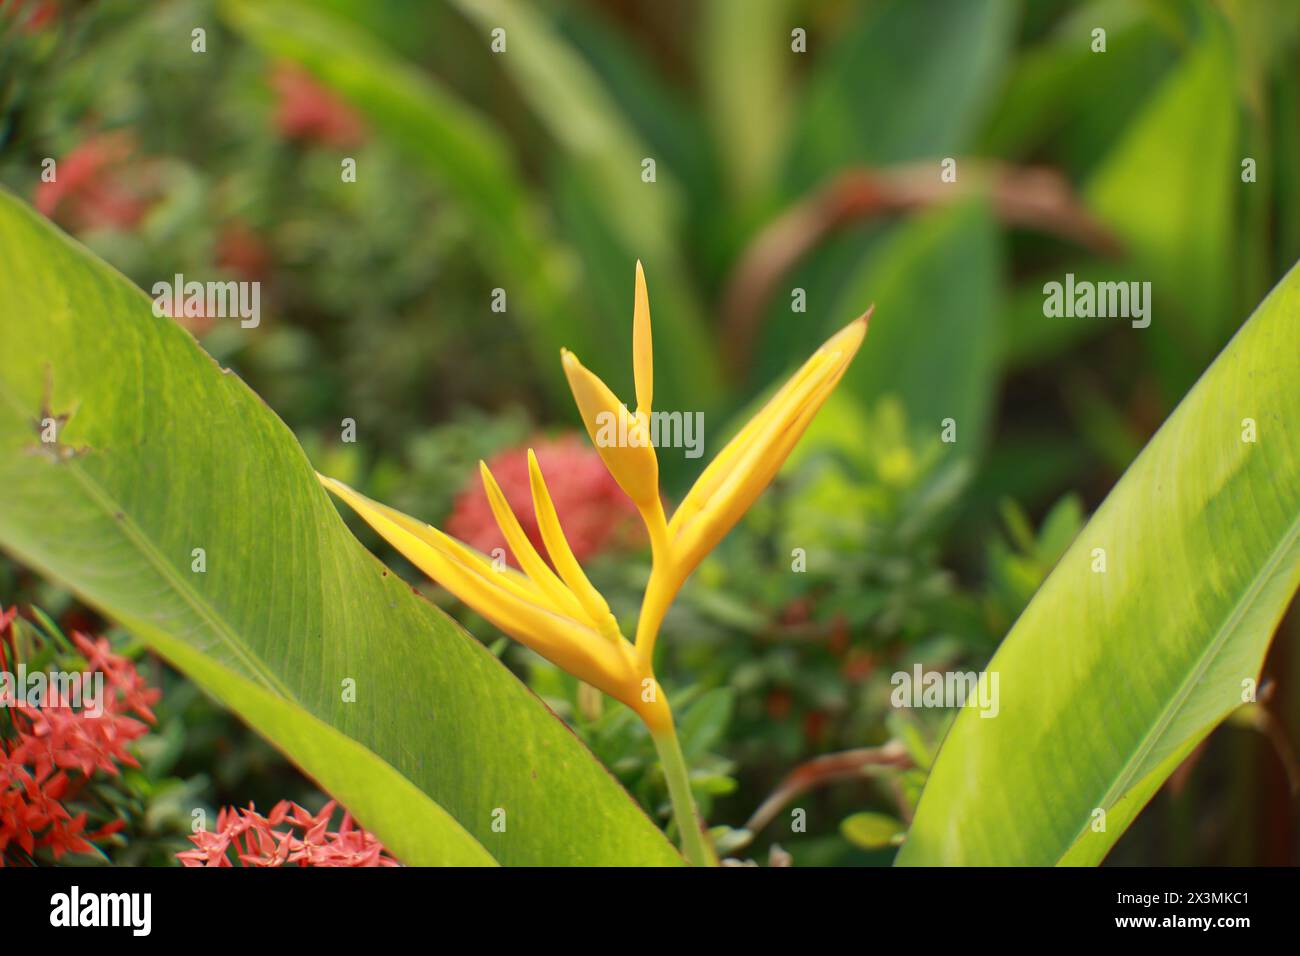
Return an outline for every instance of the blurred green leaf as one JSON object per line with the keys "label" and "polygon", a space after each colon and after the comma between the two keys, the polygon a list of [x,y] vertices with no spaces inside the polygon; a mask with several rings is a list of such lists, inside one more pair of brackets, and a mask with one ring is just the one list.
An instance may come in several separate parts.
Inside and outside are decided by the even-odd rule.
{"label": "blurred green leaf", "polygon": [[703,6],[696,54],[715,145],[724,162],[726,187],[732,198],[743,201],[762,199],[772,183],[790,116],[790,64],[795,55],[791,49],[792,0],[716,0]]}
{"label": "blurred green leaf", "polygon": [[699,225],[717,219],[711,206],[719,190],[719,176],[703,118],[688,98],[688,93],[670,85],[669,80],[658,71],[645,48],[635,42],[637,38],[608,23],[587,7],[571,6],[557,10],[556,28],[573,46],[599,76],[608,96],[614,101],[625,120],[635,128],[653,156],[660,157],[682,189],[686,215]]}
{"label": "blurred green leaf", "polygon": [[993,97],[1010,54],[1016,27],[1016,4],[1008,0],[934,0],[926,5],[902,0],[860,6],[857,22],[847,25],[832,49],[823,53],[810,78],[806,97],[796,108],[797,120],[787,161],[786,184],[790,192],[798,195],[844,165],[891,163],[956,155],[967,146]]}
{"label": "blurred green leaf", "polygon": [[1071,377],[1065,390],[1066,404],[1082,441],[1098,459],[1117,474],[1122,474],[1141,451],[1145,435],[1138,432],[1123,410],[1108,398],[1099,386],[1082,376]]}
{"label": "blurred green leaf", "polygon": [[[971,706],[962,709],[940,750],[898,862],[911,865],[1092,864],[1099,862],[1180,762],[1212,729],[1238,706],[1259,675],[1271,638],[1300,581],[1300,443],[1286,426],[1300,402],[1295,329],[1300,316],[1300,266],[1271,293],[1151,441],[1075,540],[986,667],[1001,678],[999,716],[987,720]],[[1244,418],[1257,422],[1258,441],[1243,441]],[[1105,572],[1098,572],[1098,549],[1104,549]]]}
{"label": "blurred green leaf", "polygon": [[1006,370],[1040,367],[1099,334],[1115,328],[1117,320],[1073,315],[1049,316],[1044,314],[1046,297],[1044,286],[1050,282],[1063,282],[1066,273],[1074,274],[1076,284],[1082,282],[1096,283],[1130,281],[1133,274],[1113,262],[1087,259],[1067,264],[1029,278],[1009,293],[1004,313],[1001,340],[1002,364]]}
{"label": "blurred green leaf", "polygon": [[1225,0],[1221,7],[1230,23],[1238,75],[1241,122],[1240,161],[1254,160],[1255,181],[1241,189],[1241,214],[1235,260],[1239,270],[1236,302],[1247,305],[1256,301],[1267,291],[1276,273],[1300,257],[1300,210],[1296,210],[1297,182],[1295,171],[1300,165],[1300,123],[1295,119],[1300,113],[1300,57],[1296,46],[1300,40],[1300,6],[1283,0]]}
{"label": "blurred green leaf", "polygon": [[[1083,4],[1057,25],[1049,38],[1020,53],[981,139],[983,151],[1009,159],[1035,157],[1047,146],[1068,172],[1078,175],[1090,169],[1103,157],[1171,67],[1178,50],[1167,29],[1147,15],[1147,5],[1128,0]],[[1106,52],[1093,52],[1091,30],[1099,27],[1106,29]]]}
{"label": "blurred green leaf", "polygon": [[355,23],[374,35],[387,46],[410,58],[417,58],[428,53],[431,46],[437,41],[439,33],[446,32],[447,22],[457,15],[441,3],[422,3],[390,2],[371,0],[313,0],[313,8]]}
{"label": "blurred green leaf", "polygon": [[1068,494],[1060,499],[1051,509],[1043,520],[1037,538],[1035,554],[1046,570],[1050,570],[1069,547],[1084,525],[1084,515],[1082,503],[1076,494]]}
{"label": "blurred green leaf", "polygon": [[894,709],[885,715],[885,723],[891,735],[902,742],[917,768],[927,772],[932,763],[934,756],[934,750],[921,728],[918,721],[905,711]]}
{"label": "blurred green leaf", "polygon": [[[714,343],[702,337],[703,326],[688,318],[700,315],[693,295],[672,270],[677,257],[644,258],[615,231],[604,208],[607,200],[579,165],[560,160],[552,174],[552,199],[565,235],[586,266],[586,279],[579,297],[593,315],[601,316],[601,328],[584,346],[567,345],[625,401],[633,399],[632,361],[632,314],[635,261],[643,258],[652,318],[655,355],[655,405],[657,409],[712,411],[719,395]],[[665,449],[659,453],[666,482],[671,481],[683,466],[680,450]]]}
{"label": "blurred green leaf", "polygon": [[725,733],[734,705],[734,691],[728,687],[711,689],[692,703],[680,720],[679,736],[682,742],[683,752],[688,761],[703,755],[720,743]]}
{"label": "blurred green leaf", "polygon": [[1151,280],[1154,305],[1150,338],[1181,358],[1181,369],[1168,384],[1178,395],[1229,332],[1234,286],[1232,243],[1236,189],[1242,188],[1237,150],[1237,107],[1232,86],[1232,61],[1224,27],[1214,14],[1205,14],[1202,34],[1175,71],[1166,79],[1089,181],[1085,197],[1099,218],[1117,233],[1131,251],[1136,280]]}
{"label": "blurred green leaf", "polygon": [[956,420],[956,448],[964,452],[982,449],[996,386],[1002,258],[1000,232],[989,208],[982,200],[971,200],[927,212],[907,224],[870,257],[836,308],[830,311],[834,324],[859,313],[874,300],[876,309],[871,321],[870,346],[862,349],[840,385],[869,407],[891,393],[902,399],[910,427],[926,438],[939,437],[944,419]]}
{"label": "blurred green leaf", "polygon": [[[851,286],[859,281],[865,262],[904,226],[896,222],[869,221],[853,225],[840,232],[827,235],[821,245],[792,268],[763,310],[761,327],[754,332],[753,358],[745,380],[751,386],[784,379],[800,356],[811,354],[824,340],[837,321],[846,322],[861,311],[865,304],[857,304],[858,313],[836,316],[831,311],[839,306]],[[797,314],[792,307],[792,291],[802,289],[805,312]]]}
{"label": "blurred green leaf", "polygon": [[1281,269],[1300,258],[1300,179],[1293,171],[1300,168],[1300,124],[1294,120],[1300,113],[1300,62],[1293,56],[1278,72],[1273,88],[1271,127],[1273,131],[1274,156],[1272,166],[1275,213],[1273,223],[1275,232],[1274,269]]}
{"label": "blurred green leaf", "polygon": [[1003,499],[1009,497],[1035,507],[1048,504],[1052,498],[1077,480],[1078,474],[1091,464],[1087,452],[1073,438],[1045,429],[1026,429],[1003,435],[991,449],[963,503],[963,515],[968,523],[976,523]]}
{"label": "blurred green leaf", "polygon": [[902,840],[906,827],[898,820],[885,814],[865,812],[852,815],[841,822],[841,831],[845,838],[858,847],[869,850],[880,849],[898,844]]}

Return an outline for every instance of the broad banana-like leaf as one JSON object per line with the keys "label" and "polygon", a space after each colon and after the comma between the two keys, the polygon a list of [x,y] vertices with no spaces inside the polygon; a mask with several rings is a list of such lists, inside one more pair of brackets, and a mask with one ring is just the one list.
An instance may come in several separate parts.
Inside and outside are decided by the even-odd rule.
{"label": "broad banana-like leaf", "polygon": [[373,558],[349,533],[290,431],[239,379],[218,367],[173,320],[154,316],[148,296],[20,202],[0,191],[0,546],[112,616],[236,712],[339,798],[407,863],[598,864],[675,864],[681,859],[663,835],[565,726],[485,649]]}
{"label": "broad banana-like leaf", "polygon": [[1272,291],[1129,468],[1032,600],[986,668],[999,676],[997,716],[986,717],[970,704],[959,713],[938,755],[898,862],[912,865],[1097,864],[1184,757],[1222,720],[1251,696],[1274,631],[1300,580],[1300,272],[1298,265]]}

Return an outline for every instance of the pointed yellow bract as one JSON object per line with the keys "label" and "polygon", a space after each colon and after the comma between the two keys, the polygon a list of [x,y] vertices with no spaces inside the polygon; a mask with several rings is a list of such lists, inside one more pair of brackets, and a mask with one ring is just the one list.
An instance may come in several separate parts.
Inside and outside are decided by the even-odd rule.
{"label": "pointed yellow bract", "polygon": [[536,551],[509,505],[502,491],[484,462],[480,461],[481,478],[491,511],[519,566],[556,607],[572,618],[581,620],[586,617],[586,611],[576,597],[551,569]]}
{"label": "pointed yellow bract", "polygon": [[540,533],[552,562],[564,582],[581,603],[590,619],[601,633],[611,640],[622,639],[617,623],[603,597],[590,582],[573,553],[562,530],[553,502],[544,481],[535,453],[530,447],[528,454],[530,486]]}
{"label": "pointed yellow bract", "polygon": [[490,508],[523,573],[495,566],[486,557],[434,528],[369,499],[333,479],[321,476],[322,483],[349,505],[415,565],[501,629],[573,675],[633,708],[659,739],[672,733],[671,713],[653,674],[653,651],[660,624],[677,591],[707,553],[720,542],[773,479],[814,416],[841,379],[866,336],[870,310],[831,338],[781,387],[705,469],[668,522],[658,488],[658,460],[650,439],[653,392],[653,367],[650,310],[643,269],[637,261],[633,313],[633,357],[637,410],[634,414],[568,350],[561,350],[563,367],[587,431],[611,475],[638,508],[650,533],[654,564],[643,600],[634,644],[624,638],[603,596],[593,587],[569,547],[534,453],[529,450],[529,475],[534,509],[550,565],[534,548],[485,463],[480,468]]}
{"label": "pointed yellow bract", "polygon": [[636,264],[636,273],[633,322],[633,351],[634,377],[638,416],[649,415],[652,409],[653,387],[653,351],[648,294],[642,265],[639,259]]}
{"label": "pointed yellow bract", "polygon": [[674,559],[684,566],[687,574],[726,534],[772,480],[814,416],[840,380],[865,337],[870,310],[831,338],[785,383],[706,468],[674,514],[669,527]]}
{"label": "pointed yellow bract", "polygon": [[572,352],[562,350],[562,364],[588,434],[609,471],[621,488],[643,512],[654,507],[659,502],[658,465],[655,450],[651,443],[647,420],[628,411],[601,379],[584,367]]}

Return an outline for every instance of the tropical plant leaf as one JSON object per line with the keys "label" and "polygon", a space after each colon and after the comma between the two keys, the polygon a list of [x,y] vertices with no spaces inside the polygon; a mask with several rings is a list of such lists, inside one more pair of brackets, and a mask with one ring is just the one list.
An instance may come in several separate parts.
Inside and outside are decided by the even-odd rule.
{"label": "tropical plant leaf", "polygon": [[[5,293],[0,326],[0,546],[118,620],[231,706],[324,785],[339,787],[362,822],[391,846],[416,851],[418,861],[470,860],[474,840],[502,864],[673,864],[681,861],[664,836],[572,734],[484,648],[370,556],[348,532],[288,428],[235,376],[221,370],[171,319],[154,317],[148,297],[10,195],[0,193],[0,249]],[[67,415],[53,443],[41,442],[42,421]],[[202,548],[206,571],[195,573],[196,549]],[[334,766],[341,753],[352,768]]]}
{"label": "tropical plant leaf", "polygon": [[[1099,862],[1183,757],[1236,707],[1258,679],[1273,631],[1300,581],[1300,438],[1294,432],[1295,409],[1300,408],[1300,338],[1300,267],[1293,267],[1216,360],[1124,475],[1040,589],[986,668],[1000,677],[999,712],[990,720],[969,706],[959,714],[940,750],[898,863],[915,865],[1092,864]],[[1255,423],[1257,441],[1248,439],[1246,418]]]}

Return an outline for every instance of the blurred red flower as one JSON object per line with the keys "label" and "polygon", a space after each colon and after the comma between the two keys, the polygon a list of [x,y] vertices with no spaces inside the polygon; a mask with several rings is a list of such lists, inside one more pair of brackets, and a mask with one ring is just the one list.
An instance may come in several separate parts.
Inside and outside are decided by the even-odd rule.
{"label": "blurred red flower", "polygon": [[90,135],[56,163],[55,180],[39,182],[33,203],[41,213],[76,232],[104,228],[129,229],[137,225],[153,202],[153,196],[140,175],[140,165],[130,163],[137,149],[130,134],[120,131]]}
{"label": "blurred red flower", "polygon": [[269,274],[272,263],[271,251],[258,233],[241,219],[234,219],[222,225],[216,241],[215,259],[217,266],[231,271],[250,281],[262,281]]}
{"label": "blurred red flower", "polygon": [[315,817],[296,803],[281,800],[266,817],[258,813],[252,804],[246,809],[224,808],[219,812],[216,831],[201,830],[190,837],[196,848],[178,853],[176,858],[186,867],[226,867],[241,866],[264,867],[299,866],[310,867],[390,867],[398,865],[372,833],[355,826],[351,816],[345,811],[338,831],[328,831],[329,821],[338,804],[330,800]]}
{"label": "blurred red flower", "polygon": [[19,20],[20,29],[28,33],[33,33],[41,29],[53,21],[59,12],[58,5],[50,0],[0,0],[0,12]]}
{"label": "blurred red flower", "polygon": [[[613,547],[638,545],[644,534],[634,505],[620,489],[595,450],[586,445],[575,433],[554,439],[543,439],[531,444],[554,501],[559,519],[576,559],[581,560]],[[493,516],[486,495],[477,474],[455,501],[445,527],[449,534],[489,555],[496,548],[504,549],[512,565],[517,565]],[[530,540],[542,555],[546,555],[533,507],[526,444],[499,453],[487,463]]]}
{"label": "blurred red flower", "polygon": [[359,144],[364,139],[364,127],[357,113],[345,102],[323,86],[305,70],[295,65],[283,63],[276,66],[272,75],[272,84],[277,93],[278,105],[275,120],[279,132],[285,139],[336,147],[346,147]]}

